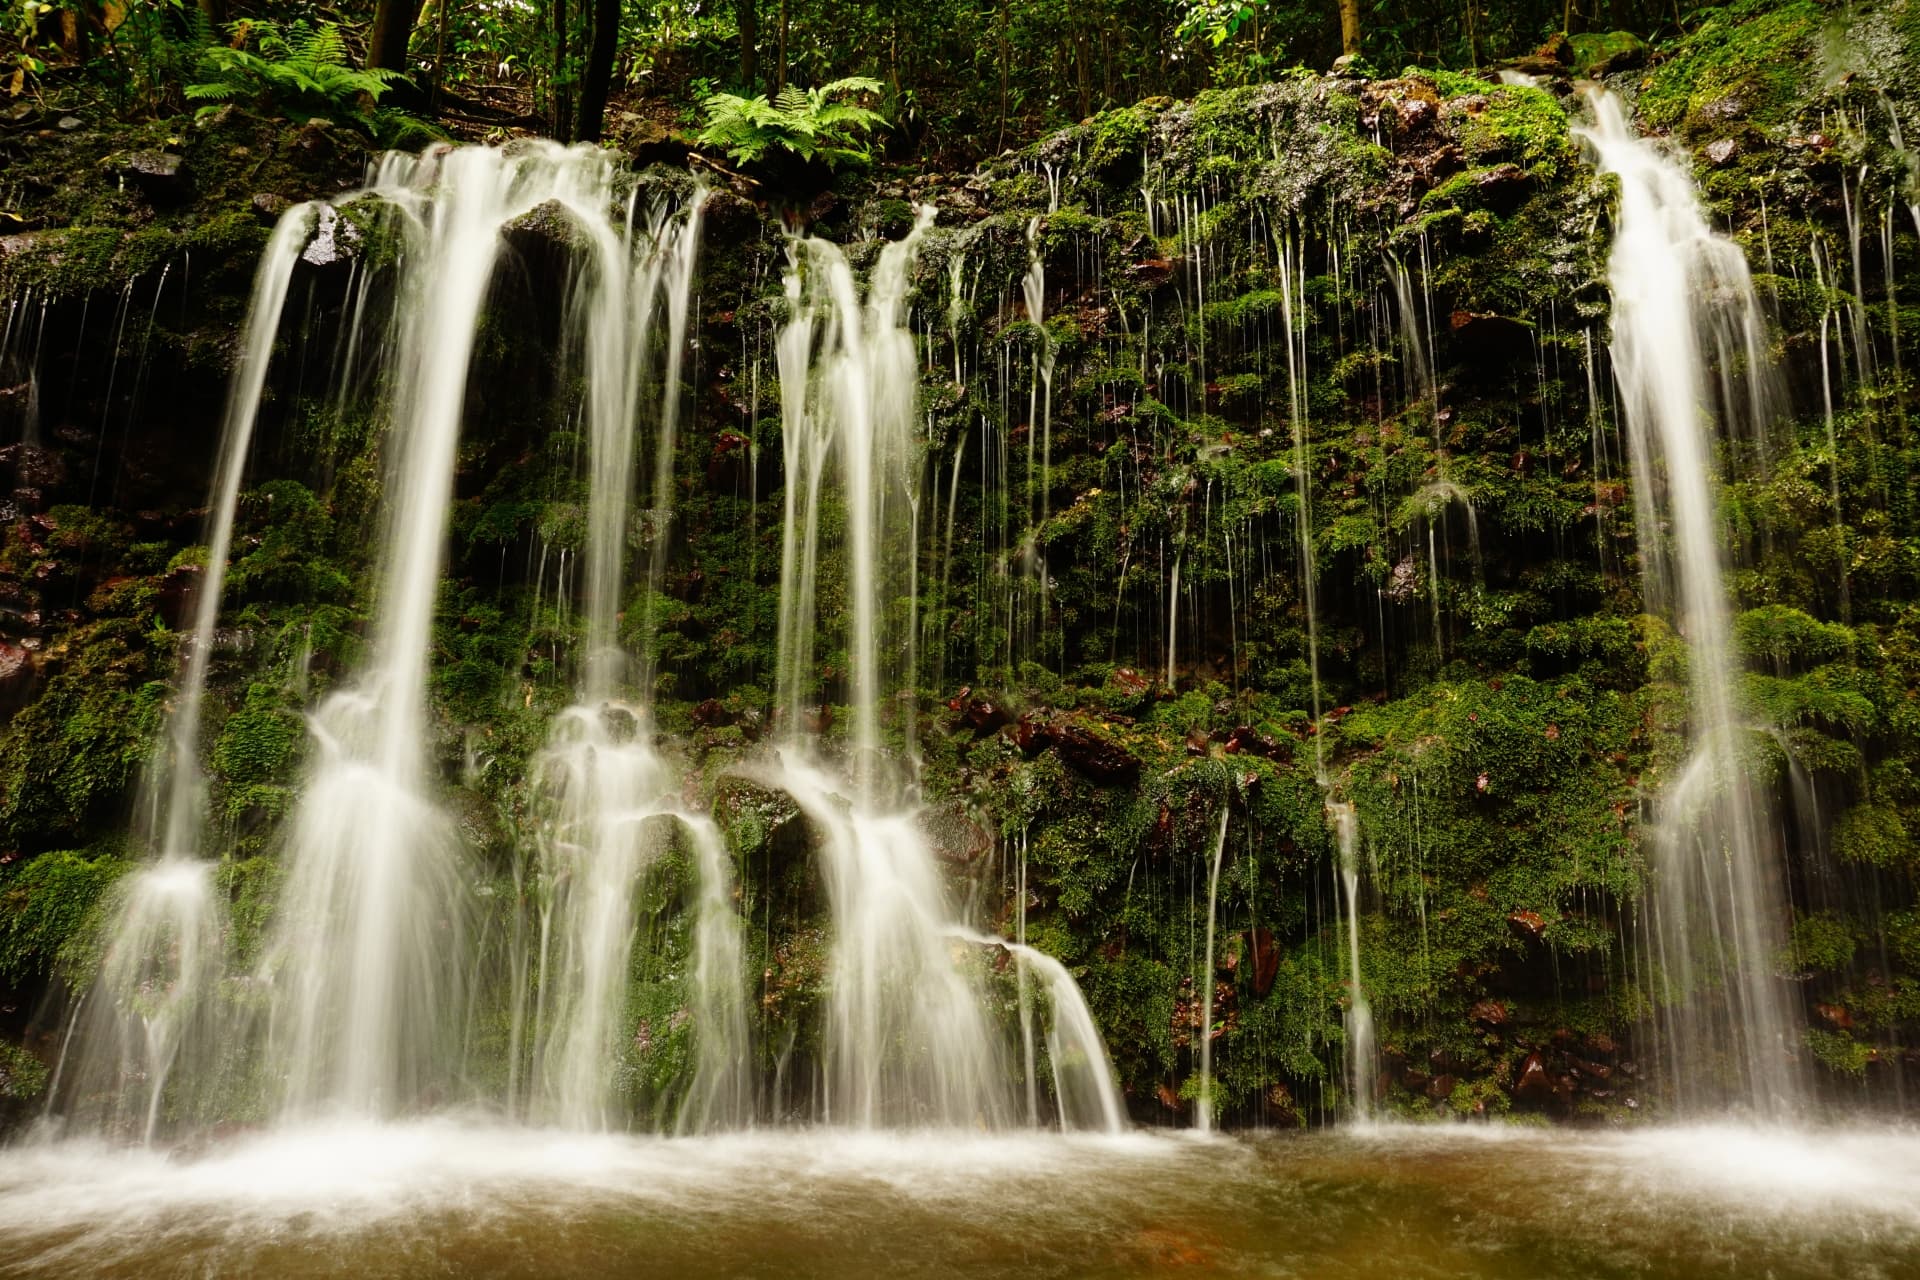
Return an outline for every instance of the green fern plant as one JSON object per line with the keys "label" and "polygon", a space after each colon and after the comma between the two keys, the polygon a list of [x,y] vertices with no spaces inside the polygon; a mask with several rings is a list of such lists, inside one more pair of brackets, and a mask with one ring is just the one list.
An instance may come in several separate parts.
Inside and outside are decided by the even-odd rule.
{"label": "green fern plant", "polygon": [[850,100],[858,95],[881,92],[881,82],[868,77],[849,77],[809,90],[786,86],[772,102],[764,95],[749,97],[720,93],[709,96],[702,105],[708,120],[699,137],[701,143],[721,149],[738,164],[756,164],[779,152],[788,152],[805,162],[819,161],[831,169],[846,165],[864,165],[872,160],[870,133],[889,124],[881,114]]}
{"label": "green fern plant", "polygon": [[[284,28],[271,22],[238,22],[230,28],[235,40],[231,46],[213,45],[202,53],[198,73],[207,78],[184,87],[186,99],[202,103],[200,116],[236,99],[264,102],[298,120],[324,119],[360,128],[375,139],[388,144],[437,138],[439,134],[423,121],[379,105],[380,98],[405,77],[391,70],[353,67],[344,37],[336,23],[325,23],[313,28],[300,21]],[[247,47],[249,41],[257,45],[258,53]]]}

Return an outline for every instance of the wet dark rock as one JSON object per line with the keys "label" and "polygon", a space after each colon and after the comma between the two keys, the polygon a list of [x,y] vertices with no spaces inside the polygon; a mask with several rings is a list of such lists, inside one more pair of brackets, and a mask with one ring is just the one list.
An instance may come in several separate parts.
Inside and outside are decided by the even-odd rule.
{"label": "wet dark rock", "polygon": [[67,466],[60,454],[51,449],[22,442],[0,447],[0,467],[11,467],[17,485],[31,489],[56,488],[65,482],[67,475]]}
{"label": "wet dark rock", "polygon": [[617,147],[627,154],[636,168],[645,168],[651,165],[685,165],[692,147],[688,139],[676,133],[660,121],[628,113],[622,113],[616,117],[614,132]]}
{"label": "wet dark rock", "polygon": [[25,703],[35,684],[36,670],[31,652],[24,645],[10,641],[0,641],[0,709],[12,711]]}
{"label": "wet dark rock", "polygon": [[639,718],[631,708],[615,702],[602,703],[599,709],[599,716],[610,738],[617,742],[633,741],[639,726]]}
{"label": "wet dark rock", "polygon": [[191,616],[194,599],[204,576],[202,566],[188,564],[176,566],[163,576],[160,583],[157,604],[164,617],[176,628],[184,627]]}
{"label": "wet dark rock", "polygon": [[923,812],[919,823],[937,857],[956,866],[970,865],[992,851],[994,843],[991,833],[975,819],[958,800],[949,800]]}
{"label": "wet dark rock", "polygon": [[732,724],[736,719],[718,699],[709,698],[696,705],[690,714],[693,722],[697,727],[708,728]]}
{"label": "wet dark rock", "polygon": [[1637,35],[1626,31],[1582,33],[1571,37],[1572,65],[1577,72],[1591,78],[1599,78],[1616,72],[1638,68],[1646,64],[1650,51],[1647,42]]}
{"label": "wet dark rock", "polygon": [[1822,1021],[1836,1030],[1851,1030],[1855,1024],[1848,1010],[1842,1006],[1832,1004],[1820,1003],[1814,1005],[1814,1011]]}
{"label": "wet dark rock", "polygon": [[1510,1020],[1510,1013],[1506,1005],[1496,1000],[1484,1000],[1474,1004],[1469,1011],[1469,1020],[1484,1027],[1496,1028],[1506,1025]]}
{"label": "wet dark rock", "polygon": [[971,698],[966,701],[960,711],[965,722],[979,733],[989,733],[1011,722],[1011,718],[1004,707],[987,698]]}
{"label": "wet dark rock", "polygon": [[1016,731],[1016,740],[1021,749],[1031,754],[1047,749],[1054,749],[1064,762],[1095,782],[1112,785],[1122,785],[1138,779],[1141,763],[1130,751],[1083,723],[1064,715],[1049,718],[1034,712],[1021,718]]}
{"label": "wet dark rock", "polygon": [[1525,201],[1532,191],[1533,181],[1527,171],[1514,164],[1500,164],[1472,176],[1470,180],[1481,204],[1485,207],[1501,213],[1509,213]]}
{"label": "wet dark rock", "polygon": [[1533,329],[1523,321],[1496,314],[1455,310],[1449,318],[1449,328],[1455,344],[1465,359],[1491,364],[1498,364],[1529,356],[1533,348]]}
{"label": "wet dark rock", "polygon": [[322,204],[317,211],[313,230],[301,259],[312,266],[325,267],[349,262],[359,254],[360,234],[356,227],[342,219],[332,206]]}
{"label": "wet dark rock", "polygon": [[1134,695],[1143,694],[1151,691],[1152,681],[1131,668],[1122,667],[1114,669],[1109,682],[1122,692]]}
{"label": "wet dark rock", "polygon": [[752,479],[752,445],[750,439],[738,432],[723,430],[716,435],[706,471],[707,486],[710,490],[719,493],[745,493]]}
{"label": "wet dark rock", "polygon": [[184,157],[171,152],[144,150],[131,153],[121,166],[121,173],[156,205],[175,205],[183,203],[192,196],[192,188]]}
{"label": "wet dark rock", "polygon": [[1533,1102],[1543,1102],[1552,1096],[1553,1083],[1543,1058],[1538,1052],[1528,1053],[1522,1063],[1513,1090],[1514,1096]]}
{"label": "wet dark rock", "polygon": [[1280,961],[1280,951],[1272,931],[1264,926],[1252,930],[1249,940],[1253,967],[1253,982],[1255,995],[1264,996],[1270,992],[1276,979]]}
{"label": "wet dark rock", "polygon": [[1292,759],[1291,747],[1270,735],[1259,733],[1247,726],[1238,726],[1232,732],[1223,749],[1226,753],[1254,755],[1282,762]]}
{"label": "wet dark rock", "polygon": [[1517,910],[1509,914],[1508,921],[1513,930],[1522,936],[1537,940],[1542,937],[1546,924],[1545,919],[1537,912],[1529,910]]}
{"label": "wet dark rock", "polygon": [[260,192],[253,195],[250,202],[252,209],[262,222],[270,225],[276,222],[294,203],[283,196],[269,192]]}
{"label": "wet dark rock", "polygon": [[535,255],[559,251],[584,250],[589,245],[577,216],[557,199],[549,199],[504,224],[501,235],[519,253]]}
{"label": "wet dark rock", "polygon": [[1203,757],[1209,754],[1211,743],[1209,735],[1202,730],[1195,730],[1187,735],[1185,746],[1187,754],[1194,757]]}
{"label": "wet dark rock", "polygon": [[1433,1101],[1446,1101],[1452,1094],[1458,1082],[1453,1074],[1442,1074],[1432,1078],[1426,1086],[1425,1095]]}

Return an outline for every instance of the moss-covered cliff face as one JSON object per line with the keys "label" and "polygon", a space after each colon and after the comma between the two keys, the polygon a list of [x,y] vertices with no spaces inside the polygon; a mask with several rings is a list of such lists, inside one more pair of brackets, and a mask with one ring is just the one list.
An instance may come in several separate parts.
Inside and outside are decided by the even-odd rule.
{"label": "moss-covered cliff face", "polygon": [[[1084,987],[1137,1118],[1190,1117],[1204,1035],[1229,1121],[1296,1124],[1344,1106],[1349,973],[1332,806],[1355,815],[1361,981],[1379,1027],[1381,1104],[1401,1113],[1658,1114],[1664,1099],[1640,912],[1648,874],[1642,815],[1685,752],[1687,641],[1643,610],[1632,489],[1606,356],[1608,192],[1581,157],[1574,85],[1412,73],[1390,81],[1312,77],[1105,114],[968,176],[895,174],[814,203],[815,227],[864,264],[928,202],[940,211],[914,274],[925,427],[915,596],[917,694],[892,707],[888,730],[918,757],[928,825],[959,903],[1065,961]],[[1812,2],[1735,6],[1610,84],[1691,156],[1707,202],[1758,274],[1789,399],[1766,439],[1725,442],[1727,528],[1755,769],[1772,780],[1793,872],[1793,946],[1777,963],[1805,991],[1806,1042],[1837,1089],[1893,1095],[1920,1013],[1920,929],[1911,880],[1920,826],[1920,448],[1907,423],[1915,175],[1896,139],[1920,132],[1909,89],[1920,10],[1899,2],[1844,22]],[[174,142],[193,188],[118,181],[111,137],[10,139],[37,169],[20,212],[39,225],[0,244],[9,325],[0,364],[16,482],[0,564],[0,677],[11,713],[0,757],[0,959],[29,1053],[52,1052],[42,992],[86,968],[99,902],[138,851],[125,840],[139,772],[165,711],[225,377],[265,209],[339,187],[359,158],[235,118]],[[623,634],[656,647],[658,719],[737,855],[767,1074],[809,1061],[831,930],[806,828],[789,801],[733,773],[771,735],[782,502],[777,334],[785,251],[775,218],[728,191],[710,201],[672,524],[636,528],[635,547],[670,538],[662,593],[630,600]],[[532,840],[527,765],[571,687],[579,625],[568,603],[586,501],[567,360],[555,348],[568,254],[537,226],[516,234],[475,362],[434,655],[435,756],[491,903],[519,911],[513,865]],[[384,251],[372,223],[298,276],[233,563],[205,739],[237,951],[247,954],[273,901],[282,822],[307,749],[299,714],[355,663],[385,436],[340,390],[358,282]],[[638,1108],[668,1107],[686,1046],[681,888],[671,874],[653,883],[625,1082]],[[843,734],[845,581],[829,555],[819,589],[818,702],[829,748]],[[1206,955],[1210,884],[1223,813],[1213,953]],[[506,1042],[502,1020],[480,1010],[475,1043]],[[7,1088],[37,1088],[26,1057]]]}

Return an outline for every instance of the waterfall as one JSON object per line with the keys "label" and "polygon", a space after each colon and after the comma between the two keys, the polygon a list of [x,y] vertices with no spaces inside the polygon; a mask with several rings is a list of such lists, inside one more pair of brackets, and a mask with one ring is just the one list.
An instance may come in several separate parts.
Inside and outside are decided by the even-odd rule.
{"label": "waterfall", "polygon": [[315,220],[316,205],[289,208],[273,230],[257,269],[239,358],[229,390],[206,529],[206,558],[195,599],[192,629],[184,639],[185,664],[168,722],[165,749],[144,784],[142,843],[154,860],[116,887],[118,898],[95,983],[77,1004],[68,1039],[78,1036],[78,1058],[64,1074],[72,1092],[51,1091],[50,1102],[64,1098],[99,1127],[152,1143],[159,1126],[166,1087],[184,1052],[203,1068],[213,1027],[213,994],[220,972],[223,920],[204,853],[204,781],[199,762],[202,710],[230,554],[235,514],[279,324],[292,277]]}
{"label": "waterfall", "polygon": [[[163,1122],[198,1120],[220,1100],[212,1095],[218,1027],[215,1005],[224,920],[209,861],[180,858],[160,861],[132,873],[115,888],[120,897],[94,984],[76,1006],[68,1041],[79,1049],[72,1064],[61,1060],[48,1100],[96,1131],[150,1145],[159,1135]],[[185,1082],[182,1098],[170,1097],[168,1087],[178,1074]]]}
{"label": "waterfall", "polygon": [[[675,822],[681,778],[652,746],[649,659],[642,662],[642,695],[636,702],[619,699],[631,672],[616,630],[626,594],[637,424],[661,309],[665,312],[664,364],[655,420],[653,540],[643,610],[658,588],[671,512],[671,472],[681,392],[678,376],[705,195],[697,192],[680,218],[658,209],[645,230],[636,233],[631,208],[624,233],[604,219],[613,197],[610,168],[599,177],[607,185],[577,211],[588,252],[572,293],[568,327],[582,348],[589,458],[584,655],[576,703],[555,718],[548,746],[536,762],[535,790],[542,819],[535,834],[547,896],[543,918],[532,1081],[534,1116],[578,1130],[616,1126],[615,1079],[622,1052],[635,931],[634,898],[642,878],[686,826]],[[695,868],[705,900],[730,884],[730,866],[702,855]],[[695,1029],[703,1055],[714,1043],[735,1046],[744,1060],[744,1030],[703,1024]],[[700,1126],[744,1123],[744,1107],[707,1105]],[[722,925],[704,908],[695,922],[697,948]],[[695,973],[695,986],[724,976],[710,964]],[[724,992],[701,991],[702,998],[724,1003]],[[718,1082],[727,1072],[710,1066],[705,1075]]]}
{"label": "waterfall", "polygon": [[1741,249],[1709,228],[1688,173],[1650,142],[1634,134],[1616,97],[1594,97],[1595,125],[1583,132],[1601,171],[1619,179],[1619,205],[1608,273],[1614,301],[1612,352],[1630,444],[1647,599],[1688,642],[1690,756],[1659,797],[1652,870],[1653,963],[1673,1002],[1663,1026],[1675,1097],[1692,1110],[1731,1097],[1767,1118],[1787,1118],[1800,1110],[1802,1090],[1794,1055],[1799,1020],[1774,966],[1787,935],[1785,873],[1764,790],[1752,784],[1746,726],[1739,715],[1739,667],[1733,646],[1716,450],[1763,440],[1773,414],[1759,305]]}
{"label": "waterfall", "polygon": [[1229,807],[1223,804],[1211,864],[1208,886],[1206,939],[1204,964],[1201,976],[1202,988],[1200,1095],[1196,1102],[1195,1127],[1201,1133],[1212,1132],[1215,1121],[1212,1075],[1212,1019],[1215,978],[1215,931],[1219,880],[1229,828]]}
{"label": "waterfall", "polygon": [[506,224],[546,203],[561,209],[603,248],[612,166],[600,152],[538,144],[513,151],[465,148],[386,158],[371,188],[394,208],[402,244],[394,331],[385,360],[393,450],[386,483],[371,665],[312,715],[318,756],[293,817],[279,921],[264,970],[272,985],[269,1059],[288,1113],[329,1107],[381,1116],[432,1098],[458,1076],[460,988],[470,970],[470,877],[452,824],[437,806],[426,754],[428,657],[471,354]]}
{"label": "waterfall", "polygon": [[1345,1017],[1347,1082],[1351,1098],[1351,1117],[1364,1124],[1371,1119],[1378,1083],[1374,1021],[1361,970],[1359,892],[1360,880],[1358,819],[1351,803],[1328,801],[1327,811],[1336,839],[1344,920],[1345,964],[1349,995]]}
{"label": "waterfall", "polygon": [[[1076,986],[1063,966],[1028,947],[968,929],[955,920],[916,806],[904,800],[914,752],[909,731],[898,748],[883,738],[882,710],[913,690],[912,628],[897,621],[896,598],[912,590],[921,458],[917,435],[918,361],[905,310],[911,271],[934,212],[924,207],[910,235],[880,250],[864,300],[841,250],[818,239],[796,243],[785,288],[792,312],[777,342],[786,462],[778,699],[786,746],[765,780],[790,794],[815,831],[835,925],[824,1054],[824,1118],[861,1127],[891,1124],[1006,1127],[1017,1114],[1002,1050],[969,971],[979,952],[955,951],[956,940],[1003,949],[1047,987],[1052,1018],[1047,1037],[1062,1125],[1116,1130],[1121,1116],[1107,1057]],[[844,527],[846,675],[851,717],[844,782],[818,761],[828,715],[809,716],[816,695],[814,658],[823,490],[835,465]]]}
{"label": "waterfall", "polygon": [[163,784],[153,789],[160,808],[154,826],[156,851],[164,861],[198,856],[202,779],[197,761],[206,682],[224,590],[236,510],[273,347],[294,267],[300,259],[316,217],[317,206],[304,203],[286,211],[271,234],[256,275],[238,363],[230,388],[214,480],[215,489],[206,531],[206,560],[195,601],[193,629],[186,641],[187,663],[170,723]]}

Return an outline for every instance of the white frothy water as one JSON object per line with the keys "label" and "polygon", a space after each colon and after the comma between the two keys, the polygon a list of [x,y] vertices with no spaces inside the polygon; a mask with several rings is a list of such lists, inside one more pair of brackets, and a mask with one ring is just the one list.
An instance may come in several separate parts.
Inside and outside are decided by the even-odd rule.
{"label": "white frothy water", "polygon": [[1363,1125],[1371,1120],[1379,1084],[1375,1028],[1361,965],[1360,920],[1360,863],[1358,817],[1351,803],[1329,801],[1325,807],[1336,837],[1344,921],[1344,937],[1348,1001],[1345,1015],[1347,1080],[1352,1118]]}
{"label": "white frothy water", "polygon": [[[897,748],[883,735],[882,710],[915,687],[913,624],[898,605],[913,593],[922,443],[917,430],[918,363],[904,305],[916,253],[934,214],[924,207],[911,234],[880,251],[863,302],[849,263],[837,247],[815,239],[796,244],[786,291],[793,311],[778,343],[787,470],[780,618],[779,699],[787,743],[764,780],[790,794],[812,825],[824,868],[834,927],[823,1085],[825,1118],[862,1127],[896,1124],[1006,1127],[1016,1116],[1001,1039],[987,1017],[975,975],[980,955],[957,940],[983,940],[956,921],[915,806],[900,800],[912,765],[911,720]],[[843,520],[850,729],[847,782],[826,771],[804,731],[816,691],[814,644],[823,487],[836,464]],[[1054,1021],[1048,1033],[1062,1123],[1114,1128],[1120,1112],[1106,1055],[1068,972],[1029,948],[993,939],[1047,984]]]}
{"label": "white frothy water", "polygon": [[1742,251],[1708,226],[1687,172],[1632,129],[1617,98],[1594,96],[1595,125],[1582,132],[1602,171],[1618,177],[1620,196],[1608,275],[1614,301],[1612,351],[1632,453],[1637,517],[1648,599],[1688,641],[1690,757],[1659,798],[1653,885],[1654,963],[1671,1001],[1663,1030],[1675,1098],[1696,1111],[1731,1099],[1770,1119],[1792,1116],[1802,1108],[1804,1089],[1795,1057],[1799,1021],[1788,989],[1773,969],[1786,937],[1787,898],[1782,859],[1764,795],[1751,784],[1736,689],[1741,674],[1732,640],[1724,525],[1719,508],[1718,443],[1762,442],[1773,413],[1760,308]]}
{"label": "white frothy water", "polygon": [[[682,217],[661,210],[637,233],[630,213],[624,233],[607,222],[615,173],[603,165],[594,188],[568,207],[586,245],[568,313],[569,336],[580,348],[590,446],[584,652],[577,704],[556,717],[549,746],[535,765],[541,821],[536,830],[544,891],[534,1023],[532,1113],[538,1119],[580,1129],[615,1128],[622,1113],[614,1084],[625,1035],[635,933],[634,899],[642,881],[673,838],[681,778],[653,748],[649,700],[620,701],[631,667],[616,630],[627,592],[627,561],[641,402],[656,356],[652,339],[665,318],[665,352],[655,422],[654,551],[647,580],[648,596],[657,590],[671,512],[671,470],[681,394],[678,375],[705,194],[697,192]],[[744,1030],[725,1024],[697,1029],[705,1063],[710,1034],[744,1063]],[[748,1117],[740,1105],[714,1106],[709,1098],[704,1123],[741,1123]],[[740,972],[735,964],[732,993],[701,991],[699,999],[739,1009]],[[701,939],[723,925],[702,910],[695,925]],[[722,874],[726,866],[703,856],[696,867],[702,876]],[[721,976],[711,963],[696,973],[696,986]]]}
{"label": "white frothy water", "polygon": [[190,1097],[178,1100],[182,1121],[196,1119],[216,1050],[215,989],[222,972],[223,922],[209,863],[204,862],[205,784],[199,761],[202,710],[231,548],[235,515],[279,324],[293,274],[315,221],[316,205],[299,205],[285,212],[269,239],[256,272],[240,357],[229,391],[206,530],[206,559],[196,597],[192,630],[184,640],[186,660],[168,722],[166,748],[143,786],[144,843],[157,860],[117,885],[118,907],[106,928],[104,956],[92,986],[77,1002],[59,1072],[49,1101],[87,1124],[150,1144],[162,1129],[167,1086],[185,1054]]}
{"label": "white frothy water", "polygon": [[[221,973],[223,914],[213,883],[211,862],[170,858],[131,873],[114,887],[121,899],[94,984],[76,1007],[72,1032],[80,1049],[71,1062],[62,1059],[49,1093],[50,1103],[86,1128],[151,1145],[165,1125],[188,1124],[213,1114],[220,1100],[209,1095],[221,1082],[215,1072],[216,989]],[[167,1090],[178,1069],[185,1086],[175,1097]]]}
{"label": "white frothy water", "polygon": [[434,799],[425,759],[428,655],[470,359],[505,224],[550,201],[593,230],[605,221],[611,163],[598,151],[537,144],[512,151],[467,148],[388,158],[373,186],[398,211],[404,242],[396,331],[387,360],[395,457],[389,471],[372,666],[350,689],[331,698],[312,718],[320,755],[294,818],[280,922],[266,968],[273,984],[270,1064],[283,1081],[283,1109],[291,1114],[329,1106],[378,1116],[431,1099],[457,1072],[459,989],[468,972],[470,902],[463,850]]}

